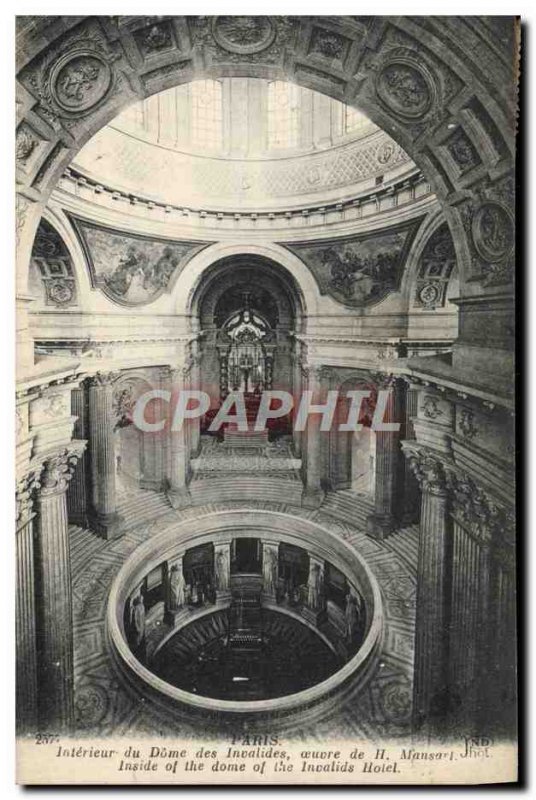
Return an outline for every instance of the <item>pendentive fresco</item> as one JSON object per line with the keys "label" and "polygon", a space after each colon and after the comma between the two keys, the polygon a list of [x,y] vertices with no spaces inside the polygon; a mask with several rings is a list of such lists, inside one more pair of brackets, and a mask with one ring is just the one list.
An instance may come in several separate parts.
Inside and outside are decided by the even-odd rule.
{"label": "pendentive fresco", "polygon": [[17,781],[24,784],[317,785],[514,783],[517,779],[517,614],[514,414],[515,144],[521,27],[518,17],[29,15],[17,17],[16,239],[17,243],[16,524],[16,699]]}

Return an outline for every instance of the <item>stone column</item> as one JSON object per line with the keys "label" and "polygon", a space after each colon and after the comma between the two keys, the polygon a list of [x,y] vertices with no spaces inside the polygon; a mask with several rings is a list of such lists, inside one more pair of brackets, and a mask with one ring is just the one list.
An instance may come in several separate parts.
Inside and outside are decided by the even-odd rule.
{"label": "stone column", "polygon": [[[295,341],[293,360],[293,377],[294,419],[301,399],[302,383],[301,342]],[[301,458],[302,454],[302,432],[296,430],[293,424],[293,450],[296,458]]]}
{"label": "stone column", "polygon": [[272,601],[277,600],[277,595],[279,572],[279,543],[275,541],[262,540],[262,556],[263,584],[262,593],[264,597]]}
{"label": "stone column", "polygon": [[[484,731],[501,724],[504,710],[508,716],[508,703],[502,699],[512,682],[506,671],[501,670],[502,664],[509,663],[511,674],[515,668],[515,660],[512,655],[516,619],[508,614],[508,604],[513,602],[514,596],[513,588],[509,581],[508,559],[504,543],[508,538],[508,525],[505,514],[488,494],[480,489],[469,477],[462,474],[454,474],[450,476],[451,506],[453,522],[451,614],[449,629],[449,686],[455,702],[452,706],[449,723],[468,730],[478,726],[478,730]],[[494,551],[500,550],[501,559],[494,558]],[[504,628],[509,616],[509,625]]]}
{"label": "stone column", "polygon": [[[321,427],[321,416],[317,414],[309,414],[305,431],[306,461],[304,479],[304,488],[302,494],[302,505],[307,508],[318,509],[324,500],[325,495],[322,485],[322,470]],[[322,367],[316,366],[308,368],[308,388],[312,393],[312,404],[321,403],[326,399],[322,397],[322,387],[323,371]]]}
{"label": "stone column", "polygon": [[[186,424],[183,424],[180,430],[174,430],[172,425],[168,426],[169,436],[168,450],[167,493],[168,499],[173,508],[178,509],[191,505],[191,498],[188,486],[189,476],[189,448]],[[170,369],[169,374],[170,387],[174,404],[179,393],[185,389],[185,383],[188,369],[184,367]]]}
{"label": "stone column", "polygon": [[[78,461],[67,491],[68,518],[70,523],[84,527],[88,525],[88,463],[87,452],[84,452]],[[86,441],[88,434],[88,421],[87,392],[85,382],[82,385],[73,389],[71,393],[71,414],[77,417],[73,430],[73,438]]]}
{"label": "stone column", "polygon": [[[201,390],[201,350],[199,340],[195,340],[192,344],[192,363],[190,377],[190,387],[194,390]],[[201,449],[201,441],[200,437],[201,431],[201,418],[197,417],[190,421],[190,451],[191,457],[195,458],[199,456]]]}
{"label": "stone column", "polygon": [[72,595],[66,497],[67,485],[77,460],[86,444],[72,441],[69,448],[47,459],[44,464],[40,490],[37,495],[37,507],[35,547],[36,620],[38,693],[38,718],[41,731],[69,732],[73,725],[73,640]]}
{"label": "stone column", "polygon": [[36,651],[34,567],[33,523],[35,515],[33,508],[33,491],[40,486],[36,479],[42,468],[29,473],[17,484],[16,495],[17,512],[16,529],[16,705],[16,734],[33,733],[37,730],[37,655]]}
{"label": "stone column", "polygon": [[214,546],[214,564],[215,582],[216,600],[221,601],[230,599],[231,595],[230,576],[231,552],[231,538],[224,540],[219,540]]}
{"label": "stone column", "polygon": [[[495,531],[492,554],[490,589],[490,606],[488,613],[484,657],[487,672],[483,688],[486,692],[480,703],[481,714],[494,717],[493,722],[495,728],[500,727],[506,738],[515,738],[518,723],[516,702],[517,694],[517,667],[515,650],[513,646],[517,636],[516,601],[515,517],[508,511],[500,521],[500,526]],[[483,731],[489,726],[490,719],[480,718]],[[500,720],[499,727],[496,720]]]}
{"label": "stone column", "polygon": [[[404,466],[403,457],[400,447],[401,431],[388,431],[376,430],[375,489],[375,511],[367,520],[367,534],[376,540],[383,540],[395,530],[397,516],[400,512],[399,507],[401,482]],[[389,379],[377,385],[379,390],[389,390],[389,395],[383,422],[403,423],[405,411],[405,383],[398,379],[393,380]]]}
{"label": "stone column", "polygon": [[[403,495],[401,499],[402,517],[402,524],[407,526],[419,522],[420,506],[421,501],[419,485],[408,459],[404,459],[403,476]],[[417,417],[418,397],[418,390],[408,385],[406,392],[405,429],[403,432],[403,438],[407,441],[415,441],[415,436],[413,425],[413,420]]]}
{"label": "stone column", "polygon": [[417,734],[429,735],[442,730],[450,702],[447,686],[447,654],[449,593],[449,521],[447,505],[448,496],[442,463],[430,452],[406,445],[404,449],[422,489],[422,495],[417,582],[417,609],[414,666],[413,715],[414,730]]}
{"label": "stone column", "polygon": [[89,440],[88,445],[91,470],[92,505],[90,515],[90,526],[105,539],[116,539],[124,534],[124,523],[117,511],[116,492],[116,473],[114,431],[115,417],[113,409],[113,384],[115,375],[98,373],[89,379]]}

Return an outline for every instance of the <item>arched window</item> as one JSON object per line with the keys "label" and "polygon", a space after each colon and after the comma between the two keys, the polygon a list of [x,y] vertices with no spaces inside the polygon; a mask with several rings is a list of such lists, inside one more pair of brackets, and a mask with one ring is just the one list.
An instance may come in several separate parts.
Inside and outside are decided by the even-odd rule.
{"label": "arched window", "polygon": [[299,143],[300,100],[299,87],[283,81],[273,81],[268,84],[268,148],[285,148],[296,147]]}
{"label": "arched window", "polygon": [[370,123],[368,120],[359,110],[349,106],[345,106],[344,131],[346,133],[353,133]]}
{"label": "arched window", "polygon": [[190,86],[191,112],[191,140],[193,144],[214,149],[221,149],[223,143],[222,106],[222,85],[220,81],[210,80],[194,81]]}

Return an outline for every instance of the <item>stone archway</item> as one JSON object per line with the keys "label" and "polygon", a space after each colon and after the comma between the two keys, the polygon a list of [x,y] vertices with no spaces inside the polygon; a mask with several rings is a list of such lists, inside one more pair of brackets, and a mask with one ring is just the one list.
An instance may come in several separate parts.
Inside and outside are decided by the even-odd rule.
{"label": "stone archway", "polygon": [[[490,253],[502,267],[491,266],[481,219],[487,204],[496,204],[487,214],[507,239],[511,238],[511,216],[504,203],[511,202],[512,184],[508,177],[514,145],[513,128],[515,109],[516,34],[513,20],[449,18],[371,17],[28,17],[20,18],[18,36],[18,101],[17,158],[20,291],[26,290],[27,244],[32,241],[38,219],[59,175],[84,143],[121,110],[134,101],[195,78],[235,75],[287,79],[358,107],[401,144],[428,177],[439,199],[454,236],[464,281],[472,272],[495,275],[508,269],[506,252]],[[475,182],[481,187],[481,195],[474,204]]]}

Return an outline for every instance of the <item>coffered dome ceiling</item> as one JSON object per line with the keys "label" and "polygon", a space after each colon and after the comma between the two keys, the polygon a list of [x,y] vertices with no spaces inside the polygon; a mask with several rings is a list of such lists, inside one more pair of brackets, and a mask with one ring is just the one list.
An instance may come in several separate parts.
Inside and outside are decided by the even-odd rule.
{"label": "coffered dome ceiling", "polygon": [[211,209],[266,209],[342,200],[415,171],[415,166],[403,149],[359,111],[317,92],[285,82],[246,78],[226,78],[219,80],[200,80],[161,92],[131,106],[93,137],[79,153],[73,165],[76,170],[107,187],[129,192],[172,205],[189,205]]}

